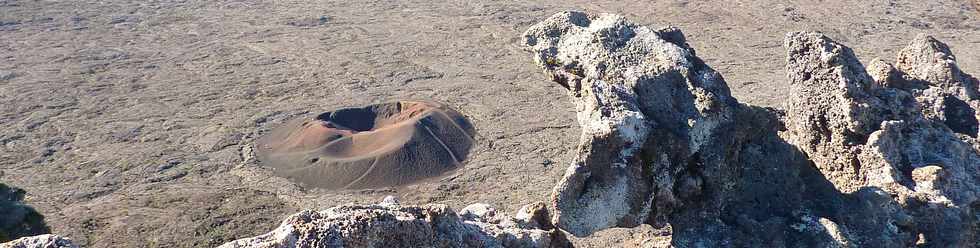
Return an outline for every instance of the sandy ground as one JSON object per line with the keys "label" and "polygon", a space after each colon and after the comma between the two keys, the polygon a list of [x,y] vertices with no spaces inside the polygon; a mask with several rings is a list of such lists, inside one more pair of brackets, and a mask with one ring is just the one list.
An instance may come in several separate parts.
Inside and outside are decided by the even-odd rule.
{"label": "sandy ground", "polygon": [[[28,190],[27,202],[44,214],[54,233],[65,235],[88,247],[211,246],[269,231],[286,215],[304,208],[320,209],[344,203],[378,202],[384,195],[399,195],[404,203],[443,203],[459,208],[474,202],[487,202],[508,213],[532,201],[548,200],[553,185],[571,160],[578,133],[572,106],[560,87],[548,81],[519,46],[520,35],[529,26],[563,9],[618,13],[644,24],[680,26],[701,58],[724,75],[738,100],[762,106],[779,106],[787,93],[782,38],[787,31],[818,30],[853,48],[865,63],[877,56],[889,60],[918,33],[928,33],[949,44],[966,72],[980,74],[980,12],[971,1],[826,0],[752,1],[452,1],[435,3],[428,1],[0,1],[0,126],[0,182]],[[477,143],[465,167],[443,178],[403,188],[336,192],[298,187],[249,161],[246,151],[258,136],[297,115],[400,98],[431,99],[446,103],[468,116],[478,131]],[[611,230],[600,239],[576,241],[583,246],[618,245],[638,235],[634,230]]]}

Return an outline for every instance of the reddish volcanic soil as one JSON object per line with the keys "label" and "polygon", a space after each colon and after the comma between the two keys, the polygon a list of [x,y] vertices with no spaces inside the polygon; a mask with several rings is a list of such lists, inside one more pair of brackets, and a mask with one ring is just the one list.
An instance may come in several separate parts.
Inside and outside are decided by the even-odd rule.
{"label": "reddish volcanic soil", "polygon": [[329,189],[361,189],[400,186],[422,179],[439,175],[461,166],[473,144],[474,131],[471,125],[462,115],[442,104],[431,102],[409,101],[399,101],[354,108],[348,108],[320,114],[315,117],[302,117],[274,130],[256,141],[256,154],[260,164],[273,168],[277,175],[296,180],[305,186]]}

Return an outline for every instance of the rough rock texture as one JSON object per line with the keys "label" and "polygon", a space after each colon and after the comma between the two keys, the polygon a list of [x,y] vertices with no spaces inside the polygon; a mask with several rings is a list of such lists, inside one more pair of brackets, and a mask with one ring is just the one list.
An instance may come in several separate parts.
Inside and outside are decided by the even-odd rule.
{"label": "rough rock texture", "polygon": [[78,247],[69,239],[55,235],[47,234],[34,236],[24,237],[8,242],[0,244],[0,248],[76,248]]}
{"label": "rough rock texture", "polygon": [[924,236],[924,241],[945,246],[969,246],[978,243],[980,204],[980,156],[976,147],[978,101],[977,79],[959,70],[951,53],[946,45],[928,36],[920,35],[899,54],[897,67],[876,59],[867,71],[849,49],[820,34],[803,32],[788,34],[785,45],[789,51],[787,68],[794,92],[788,107],[788,140],[806,153],[820,170],[841,191],[852,192],[871,187],[883,190],[900,205],[902,214],[913,215],[914,222],[903,226],[896,220],[900,227],[896,236]]}
{"label": "rough rock texture", "polygon": [[831,181],[846,183],[844,190],[850,192],[864,185],[863,181],[857,179],[860,168],[854,146],[864,142],[860,137],[865,137],[878,128],[884,110],[880,108],[883,104],[869,92],[872,80],[850,50],[819,34],[802,33],[788,35],[784,45],[789,49],[787,71],[793,90],[792,99],[787,109],[788,129],[794,136],[793,143],[809,154],[816,153],[827,154],[828,158],[810,156],[813,161]]}
{"label": "rough rock texture", "polygon": [[720,75],[697,58],[680,31],[672,28],[655,30],[635,25],[616,15],[593,15],[577,12],[562,12],[532,27],[523,35],[527,49],[534,53],[534,58],[554,80],[569,90],[575,104],[582,133],[578,149],[580,154],[555,188],[556,222],[574,235],[582,235],[613,226],[634,226],[646,221],[651,212],[663,213],[679,205],[681,198],[695,198],[703,194],[715,194],[721,191],[703,191],[703,185],[708,184],[726,187],[723,182],[706,182],[703,174],[722,175],[731,174],[729,168],[721,167],[734,137],[731,133],[733,112],[737,105]]}
{"label": "rough rock texture", "polygon": [[445,205],[401,206],[390,198],[386,198],[380,205],[356,205],[340,206],[317,212],[307,210],[289,217],[276,229],[266,234],[256,237],[237,240],[220,246],[224,248],[249,247],[568,247],[569,245],[562,232],[553,228],[548,221],[547,211],[543,203],[531,204],[519,211],[516,218],[498,218],[492,208],[484,204],[475,204],[465,209],[459,215]]}
{"label": "rough rock texture", "polygon": [[730,95],[725,80],[697,58],[679,30],[672,28],[652,29],[634,24],[617,15],[562,12],[530,28],[524,35],[525,48],[553,80],[567,89],[576,106],[582,134],[577,157],[554,190],[555,224],[579,237],[610,227],[632,227],[647,223],[671,238],[671,245],[682,247],[702,246],[717,247],[767,246],[788,247],[905,247],[917,245],[936,247],[968,247],[977,243],[980,164],[975,136],[977,128],[976,79],[960,71],[947,47],[931,38],[921,35],[900,54],[897,67],[876,58],[866,70],[850,49],[818,33],[791,33],[787,37],[789,83],[793,90],[786,111],[740,104]]}

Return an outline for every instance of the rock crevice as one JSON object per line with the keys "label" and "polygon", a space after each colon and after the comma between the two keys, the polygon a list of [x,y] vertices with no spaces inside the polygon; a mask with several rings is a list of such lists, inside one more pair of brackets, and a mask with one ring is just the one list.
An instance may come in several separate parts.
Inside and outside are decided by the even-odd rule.
{"label": "rock crevice", "polygon": [[977,137],[977,79],[959,70],[947,45],[922,34],[901,51],[894,66],[877,58],[865,67],[849,48],[821,34],[810,32],[797,32],[786,35],[788,85],[793,91],[784,110],[754,107],[736,102],[722,77],[699,59],[677,28],[654,29],[637,25],[617,15],[561,12],[529,28],[524,35],[525,48],[553,80],[566,88],[577,109],[582,132],[577,157],[554,190],[555,224],[572,234],[582,237],[606,228],[651,224],[656,227],[671,226],[673,245],[683,247],[697,244],[728,245],[903,247],[916,245],[939,246],[968,246],[977,242],[980,171]]}

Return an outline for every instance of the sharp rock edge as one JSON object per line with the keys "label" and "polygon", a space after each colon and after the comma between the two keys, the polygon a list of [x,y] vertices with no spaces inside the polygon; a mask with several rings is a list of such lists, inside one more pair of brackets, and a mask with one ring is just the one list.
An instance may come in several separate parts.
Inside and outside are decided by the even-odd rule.
{"label": "sharp rock edge", "polygon": [[475,204],[468,207],[459,215],[445,205],[403,206],[392,199],[386,198],[382,203],[374,205],[352,205],[335,207],[319,212],[306,210],[288,217],[279,227],[269,233],[251,238],[241,239],[219,246],[223,248],[256,247],[280,248],[293,247],[569,247],[570,244],[561,231],[554,229],[548,220],[548,213],[544,203],[531,204],[521,209],[515,218],[503,218],[498,216],[493,208],[485,204]]}
{"label": "sharp rock edge", "polygon": [[48,234],[42,234],[44,235],[31,236],[19,238],[5,243],[0,244],[0,248],[78,248],[78,245],[73,244],[71,240],[60,236]]}
{"label": "sharp rock edge", "polygon": [[618,15],[561,12],[529,28],[523,36],[524,47],[551,79],[566,89],[575,105],[582,132],[577,156],[553,191],[554,224],[572,234],[583,237],[608,227],[632,227],[646,223],[671,232],[673,246],[739,246],[904,247],[916,245],[966,247],[978,242],[980,162],[977,135],[980,104],[977,79],[959,70],[949,47],[929,36],[919,35],[899,54],[895,66],[877,58],[864,67],[849,48],[819,33],[803,32],[789,33],[785,40],[789,86],[794,90],[784,110],[743,105],[733,98],[723,78],[698,58],[679,29],[641,27]]}
{"label": "sharp rock edge", "polygon": [[605,228],[617,226],[631,227],[648,221],[661,222],[667,217],[662,214],[683,204],[684,199],[701,198],[703,194],[722,193],[705,191],[703,185],[722,185],[726,183],[702,176],[708,174],[720,176],[732,175],[733,171],[723,165],[730,159],[730,144],[735,141],[732,128],[738,105],[721,76],[696,57],[677,28],[652,29],[636,25],[617,15],[562,12],[530,28],[524,35],[527,50],[533,53],[534,59],[552,79],[568,89],[577,110],[578,121],[583,131],[578,149],[578,156],[555,189],[556,224],[575,235],[586,235]]}

